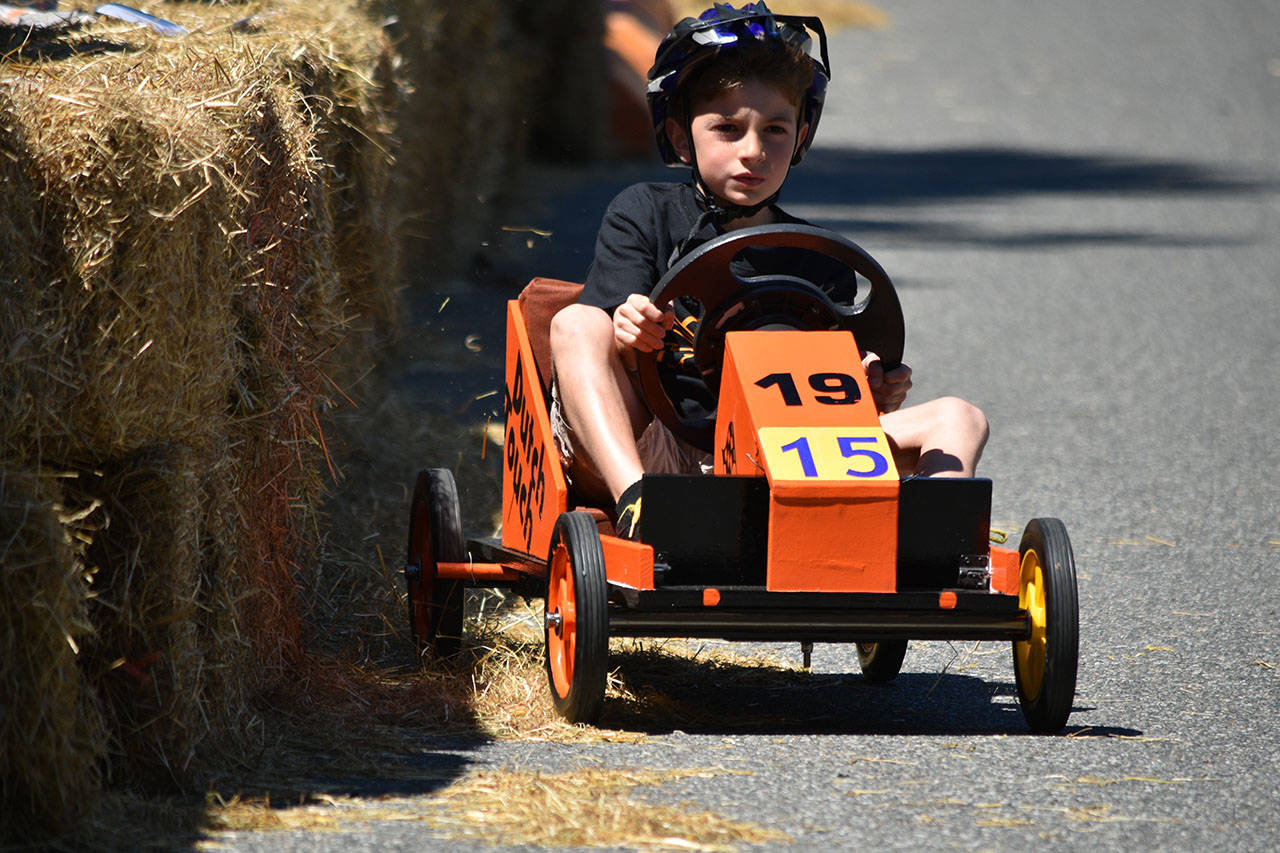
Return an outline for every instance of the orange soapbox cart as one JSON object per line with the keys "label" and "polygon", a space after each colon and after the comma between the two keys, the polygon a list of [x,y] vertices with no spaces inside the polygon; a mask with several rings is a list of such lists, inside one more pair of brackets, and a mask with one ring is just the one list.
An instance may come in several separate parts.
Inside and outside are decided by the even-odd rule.
{"label": "orange soapbox cart", "polygon": [[[502,537],[464,538],[455,481],[445,468],[419,472],[412,497],[406,576],[410,624],[420,651],[448,654],[459,646],[465,588],[510,586],[545,599],[546,670],[557,711],[571,721],[592,721],[601,712],[607,676],[610,637],[677,637],[800,642],[807,656],[813,642],[855,642],[863,677],[884,682],[899,674],[908,640],[1010,640],[1019,704],[1033,732],[1062,730],[1073,704],[1078,658],[1078,605],[1074,562],[1067,531],[1057,518],[1035,518],[1025,527],[1018,550],[991,544],[991,480],[900,477],[861,364],[860,349],[879,353],[887,367],[900,363],[905,330],[898,298],[886,273],[863,249],[831,232],[809,226],[766,226],[729,232],[684,257],[658,284],[651,297],[661,307],[680,297],[702,310],[693,359],[717,406],[714,415],[692,415],[678,409],[653,356],[641,357],[638,372],[642,395],[675,435],[710,452],[715,469],[707,476],[645,475],[640,542],[615,537],[609,510],[579,506],[564,477],[549,424],[549,323],[555,312],[576,298],[579,286],[538,278],[508,304]],[[734,259],[781,249],[810,252],[856,273],[860,300],[853,306],[835,304],[815,285],[796,276],[744,276]]]}

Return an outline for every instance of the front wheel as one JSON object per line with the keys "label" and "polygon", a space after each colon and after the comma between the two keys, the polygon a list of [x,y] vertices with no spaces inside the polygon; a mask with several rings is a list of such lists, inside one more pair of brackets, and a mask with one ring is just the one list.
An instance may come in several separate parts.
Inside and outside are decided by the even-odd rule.
{"label": "front wheel", "polygon": [[895,679],[900,672],[907,648],[907,640],[884,640],[872,642],[860,642],[856,644],[858,657],[863,676],[868,681],[874,683],[884,683]]}
{"label": "front wheel", "polygon": [[1078,595],[1073,553],[1065,526],[1058,519],[1044,518],[1030,520],[1023,534],[1020,546],[1021,560],[1019,605],[1029,616],[1030,637],[1013,643],[1013,659],[1017,689],[1022,712],[1032,730],[1038,733],[1054,733],[1064,728],[1073,704],[1078,666]]}
{"label": "front wheel", "polygon": [[559,714],[571,722],[595,722],[601,710],[607,677],[608,655],[608,611],[606,573],[598,528],[590,514],[569,511],[560,516],[554,528],[548,561],[549,571],[545,610],[545,662],[554,705]]}

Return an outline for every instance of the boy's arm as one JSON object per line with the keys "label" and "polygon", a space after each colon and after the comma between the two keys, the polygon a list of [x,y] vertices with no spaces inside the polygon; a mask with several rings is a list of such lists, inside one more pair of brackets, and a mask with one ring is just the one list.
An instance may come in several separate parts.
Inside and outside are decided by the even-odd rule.
{"label": "boy's arm", "polygon": [[661,348],[663,336],[674,324],[674,311],[657,309],[647,295],[661,275],[658,260],[661,249],[659,238],[662,230],[657,219],[657,210],[650,185],[638,184],[623,190],[610,204],[603,217],[597,237],[595,252],[579,301],[602,309],[611,317],[615,347],[629,364],[635,351],[653,352]]}
{"label": "boy's arm", "polygon": [[648,294],[661,274],[657,265],[658,249],[651,205],[646,203],[646,188],[642,185],[634,185],[622,191],[609,205],[599,227],[592,263],[588,269],[579,301],[602,308],[611,318],[632,294]]}

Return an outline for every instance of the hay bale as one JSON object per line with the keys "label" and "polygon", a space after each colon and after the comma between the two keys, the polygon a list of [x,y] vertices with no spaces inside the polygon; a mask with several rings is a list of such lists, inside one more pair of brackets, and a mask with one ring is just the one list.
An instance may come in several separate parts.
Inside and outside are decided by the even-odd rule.
{"label": "hay bale", "polygon": [[[402,210],[412,199],[446,269],[492,217],[486,204],[509,190],[525,147],[530,81],[584,66],[564,56],[565,34],[591,31],[595,4],[510,4],[492,0],[400,0],[403,64],[377,18],[383,10],[337,0],[270,0],[253,5],[142,4],[191,30],[178,40],[105,18],[43,41],[29,39],[0,59],[0,346],[0,543],[8,543],[0,586],[0,633],[6,653],[0,695],[27,698],[20,714],[5,707],[0,823],[19,834],[64,828],[105,778],[146,788],[195,790],[246,752],[253,739],[254,701],[282,689],[307,651],[298,591],[316,578],[320,495],[336,475],[323,429],[325,417],[395,329]],[[581,121],[585,95],[556,111],[553,130]],[[407,182],[393,190],[391,156],[398,149]],[[540,68],[547,54],[562,64]]]}
{"label": "hay bale", "polygon": [[97,763],[103,751],[105,729],[96,700],[77,661],[77,652],[90,631],[86,603],[89,588],[72,542],[80,521],[57,505],[58,485],[50,478],[9,470],[0,472],[0,686],[4,698],[0,705],[0,843],[16,842],[38,831],[64,831],[92,800],[100,782]]}
{"label": "hay bale", "polygon": [[199,479],[189,449],[178,445],[153,447],[110,462],[75,479],[63,491],[97,523],[82,556],[93,583],[87,614],[96,631],[84,641],[80,667],[95,686],[108,720],[114,769],[128,768],[131,783],[154,790],[189,783],[195,750],[217,723],[204,721],[205,714],[217,715],[219,706],[209,704],[204,685],[207,658],[196,614],[211,607],[201,576],[199,537],[202,510]]}
{"label": "hay bale", "polygon": [[[0,237],[6,247],[0,272],[0,475],[27,470],[50,485],[46,503],[78,508],[84,516],[69,558],[50,553],[44,565],[77,564],[90,585],[80,591],[81,625],[93,627],[61,669],[85,708],[102,708],[97,726],[83,726],[111,779],[150,788],[198,788],[243,742],[254,696],[278,682],[301,653],[296,584],[305,583],[321,478],[328,475],[319,415],[330,403],[324,363],[345,340],[347,361],[372,358],[358,343],[392,302],[390,239],[370,237],[395,219],[373,201],[384,194],[389,156],[372,78],[387,48],[374,21],[339,2],[320,8],[284,3],[277,31],[236,35],[226,25],[245,9],[182,7],[175,16],[196,32],[180,42],[113,25],[89,32],[97,53],[5,65],[0,89]],[[65,729],[58,730],[44,762],[22,762],[0,793],[2,813],[33,816],[30,789],[55,787],[28,824],[59,828],[97,777]],[[53,654],[8,658],[0,693],[35,697],[34,720],[77,720],[54,691],[40,701]],[[4,612],[6,638],[53,632],[65,619],[32,626],[48,607]],[[6,540],[23,531],[7,518],[0,532]],[[129,50],[97,50],[115,38]],[[18,602],[40,600],[14,591]]]}
{"label": "hay bale", "polygon": [[[502,0],[476,0],[466,3],[448,3],[425,0],[397,0],[396,13],[404,33],[400,48],[413,86],[406,96],[398,127],[398,138],[407,155],[398,159],[398,194],[413,210],[407,228],[410,273],[434,278],[468,268],[470,257],[485,232],[483,209],[513,181],[512,168],[523,154],[522,113],[512,100],[524,92],[526,68],[512,66],[504,46],[519,37],[502,11]],[[424,200],[414,206],[411,199]]]}

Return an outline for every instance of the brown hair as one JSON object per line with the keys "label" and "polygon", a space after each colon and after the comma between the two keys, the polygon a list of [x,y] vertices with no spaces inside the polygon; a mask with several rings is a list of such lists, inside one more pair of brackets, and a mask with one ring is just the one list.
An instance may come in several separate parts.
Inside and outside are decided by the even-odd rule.
{"label": "brown hair", "polygon": [[695,65],[679,85],[672,104],[672,114],[678,121],[687,122],[696,106],[724,92],[738,88],[750,81],[756,81],[779,88],[798,109],[806,92],[812,83],[814,73],[812,61],[804,51],[792,45],[769,45],[753,42],[749,42],[735,49],[722,52],[709,60]]}

